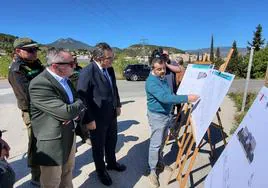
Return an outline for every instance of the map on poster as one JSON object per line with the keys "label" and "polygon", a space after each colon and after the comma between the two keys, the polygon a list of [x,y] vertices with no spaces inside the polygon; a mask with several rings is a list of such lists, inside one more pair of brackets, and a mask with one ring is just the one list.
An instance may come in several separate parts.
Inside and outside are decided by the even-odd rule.
{"label": "map on poster", "polygon": [[214,69],[209,65],[201,65],[189,64],[186,70],[185,74],[176,95],[181,95],[196,94],[200,96],[200,98],[197,102],[193,104],[192,116],[193,130],[196,141],[199,144],[206,132],[215,115],[223,100],[229,89],[234,78],[234,75],[227,73],[218,71]]}
{"label": "map on poster", "polygon": [[205,188],[235,188],[240,187],[247,188],[268,187],[267,174],[268,152],[267,137],[268,127],[267,129],[268,121],[267,115],[268,113],[268,88],[263,87],[258,94],[253,104],[230,140],[227,146],[208,175],[205,181]]}

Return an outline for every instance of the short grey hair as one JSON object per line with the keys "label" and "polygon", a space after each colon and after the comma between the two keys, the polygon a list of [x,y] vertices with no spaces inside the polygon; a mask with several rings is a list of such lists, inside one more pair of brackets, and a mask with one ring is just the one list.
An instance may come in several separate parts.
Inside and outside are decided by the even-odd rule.
{"label": "short grey hair", "polygon": [[51,64],[60,62],[64,61],[64,59],[62,55],[60,54],[63,52],[69,52],[63,49],[58,49],[52,48],[54,49],[49,49],[47,53],[46,59],[47,61],[47,65],[50,66]]}

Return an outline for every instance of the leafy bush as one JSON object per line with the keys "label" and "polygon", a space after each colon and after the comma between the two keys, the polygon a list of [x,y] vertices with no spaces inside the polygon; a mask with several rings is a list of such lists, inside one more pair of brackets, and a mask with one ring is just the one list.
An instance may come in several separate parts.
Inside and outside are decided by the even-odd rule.
{"label": "leafy bush", "polygon": [[7,56],[0,56],[0,78],[7,78],[8,74],[8,69],[11,62],[11,57]]}
{"label": "leafy bush", "polygon": [[125,55],[122,54],[118,54],[116,57],[116,58],[113,63],[113,67],[115,71],[116,75],[116,78],[119,79],[123,79],[123,71],[127,65],[131,64],[135,64],[139,62],[136,60],[131,59],[127,59],[126,60]]}
{"label": "leafy bush", "polygon": [[243,94],[244,93],[230,93],[229,95],[234,102],[235,102],[235,106],[239,112],[236,113],[235,118],[234,126],[231,128],[230,133],[231,134],[233,134],[242,121],[247,112],[251,106],[255,99],[257,94],[255,93],[249,93],[248,92],[245,106],[245,110],[244,112],[240,112],[241,108],[242,108]]}
{"label": "leafy bush", "polygon": [[[268,63],[268,47],[267,47],[255,52],[254,51],[254,55],[252,65],[251,74],[251,78],[256,79],[263,79],[265,75],[266,68]],[[243,56],[239,55],[235,57],[232,57],[230,61],[226,71],[232,73],[236,75],[236,78],[246,78],[249,60],[249,52],[247,55]]]}

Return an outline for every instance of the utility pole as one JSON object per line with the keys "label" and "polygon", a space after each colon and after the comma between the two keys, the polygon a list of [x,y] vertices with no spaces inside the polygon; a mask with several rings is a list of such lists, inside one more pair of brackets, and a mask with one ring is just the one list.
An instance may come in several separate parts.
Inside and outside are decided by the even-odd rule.
{"label": "utility pole", "polygon": [[[142,49],[142,54],[141,55],[142,61],[139,62],[145,64],[145,58],[146,54],[145,50],[145,46],[147,43],[148,39],[144,38],[143,38],[139,41],[141,41]],[[149,62],[146,63],[149,64]]]}
{"label": "utility pole", "polygon": [[251,70],[253,57],[254,49],[254,47],[251,47],[250,56],[248,67],[247,73],[247,77],[246,80],[244,93],[242,105],[241,112],[244,112],[246,102],[248,87],[248,85],[250,77]]}

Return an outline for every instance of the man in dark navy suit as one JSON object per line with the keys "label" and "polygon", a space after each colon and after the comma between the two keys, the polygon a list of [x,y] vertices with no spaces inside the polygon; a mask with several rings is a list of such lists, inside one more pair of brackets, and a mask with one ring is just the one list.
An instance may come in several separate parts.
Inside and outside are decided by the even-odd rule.
{"label": "man in dark navy suit", "polygon": [[[82,124],[86,126],[90,131],[90,136],[92,144],[93,156],[98,177],[103,184],[108,186],[112,184],[112,180],[106,170],[111,170],[122,171],[126,170],[126,166],[116,162],[115,150],[117,141],[117,116],[119,116],[121,112],[121,106],[114,71],[112,67],[114,56],[112,49],[107,43],[98,43],[96,46],[92,54],[92,59],[90,64],[82,70],[78,81],[77,90],[80,97],[87,107]],[[104,157],[107,164],[105,167]]]}

